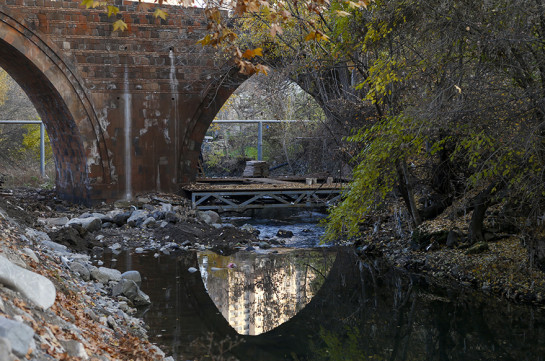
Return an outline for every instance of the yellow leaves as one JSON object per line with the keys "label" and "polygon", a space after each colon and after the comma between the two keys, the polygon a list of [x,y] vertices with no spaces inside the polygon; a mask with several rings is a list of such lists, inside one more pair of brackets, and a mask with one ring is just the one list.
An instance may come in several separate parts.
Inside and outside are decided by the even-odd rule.
{"label": "yellow leaves", "polygon": [[123,20],[119,19],[113,23],[113,31],[118,31],[116,30],[124,31],[128,29],[128,27],[126,23]]}
{"label": "yellow leaves", "polygon": [[273,37],[275,37],[277,33],[278,34],[282,35],[283,33],[283,31],[281,27],[278,23],[275,23],[271,25],[270,30],[270,35]]}
{"label": "yellow leaves", "polygon": [[98,7],[107,5],[108,4],[104,1],[92,0],[82,0],[82,5],[86,6],[87,9],[92,8],[96,8]]}
{"label": "yellow leaves", "polygon": [[267,66],[260,64],[254,64],[249,61],[245,60],[241,57],[237,57],[236,59],[235,57],[235,62],[239,68],[239,72],[246,75],[251,75],[255,74],[262,73],[265,75],[269,74],[268,73],[269,68]]}
{"label": "yellow leaves", "polygon": [[306,35],[304,40],[307,41],[315,40],[318,41],[322,40],[327,41],[329,40],[329,37],[320,31],[318,30],[314,30],[316,31],[311,31],[310,33]]}
{"label": "yellow leaves", "polygon": [[263,73],[264,75],[268,75],[268,70],[270,69],[266,66],[261,64],[259,64],[255,66],[256,73]]}
{"label": "yellow leaves", "polygon": [[154,17],[156,18],[160,18],[164,20],[166,20],[167,14],[168,16],[167,12],[161,9],[157,8],[154,13]]}
{"label": "yellow leaves", "polygon": [[232,41],[237,38],[237,34],[228,29],[223,29],[211,34],[208,34],[203,38],[196,42],[204,46],[210,45],[215,47],[219,45],[222,41]]}
{"label": "yellow leaves", "polygon": [[257,48],[253,49],[247,49],[241,56],[247,59],[251,59],[255,57],[256,56],[263,56],[262,53],[262,48]]}
{"label": "yellow leaves", "polygon": [[119,12],[119,8],[117,6],[113,6],[109,5],[107,7],[108,13],[108,17],[109,17],[113,15],[117,15]]}
{"label": "yellow leaves", "polygon": [[210,8],[212,9],[207,9],[206,8],[205,13],[208,19],[218,24],[221,22],[221,14],[218,8]]}
{"label": "yellow leaves", "polygon": [[208,33],[205,37],[197,41],[197,43],[202,45],[203,46],[209,45],[210,44],[212,40],[212,36],[209,34]]}
{"label": "yellow leaves", "polygon": [[266,4],[266,2],[262,2],[258,0],[240,0],[236,2],[235,11],[235,15],[242,15],[246,13],[258,13],[262,4]]}
{"label": "yellow leaves", "polygon": [[346,17],[351,15],[350,13],[342,10],[337,10],[336,13],[337,15],[342,17]]}
{"label": "yellow leaves", "polygon": [[354,1],[345,1],[344,4],[348,6],[352,9],[367,8],[370,4],[372,0],[360,0],[356,2]]}

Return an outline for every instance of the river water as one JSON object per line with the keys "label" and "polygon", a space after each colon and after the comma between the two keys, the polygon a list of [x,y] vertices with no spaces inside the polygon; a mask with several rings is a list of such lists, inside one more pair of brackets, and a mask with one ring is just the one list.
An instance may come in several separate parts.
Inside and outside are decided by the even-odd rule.
{"label": "river water", "polygon": [[259,231],[259,238],[266,240],[268,239],[275,238],[279,229],[285,230],[293,233],[293,237],[284,239],[285,246],[295,248],[304,248],[324,246],[320,241],[321,237],[324,233],[324,229],[319,222],[327,216],[323,213],[311,211],[300,211],[291,213],[283,212],[278,212],[274,214],[275,218],[265,218],[257,216],[249,217],[224,217],[225,221],[240,227],[247,224],[255,228]]}
{"label": "river water", "polygon": [[[116,268],[122,271],[136,268],[143,276],[142,288],[151,298],[154,304],[139,312],[150,328],[150,339],[179,360],[226,360],[234,358],[241,360],[538,360],[545,360],[545,313],[543,309],[515,305],[463,288],[439,287],[428,279],[397,272],[382,266],[379,260],[361,261],[350,249],[322,247],[290,250],[277,248],[258,252],[242,252],[226,257],[209,252],[188,252],[155,257],[151,254],[124,253],[117,256]],[[105,266],[111,266],[106,255]]]}

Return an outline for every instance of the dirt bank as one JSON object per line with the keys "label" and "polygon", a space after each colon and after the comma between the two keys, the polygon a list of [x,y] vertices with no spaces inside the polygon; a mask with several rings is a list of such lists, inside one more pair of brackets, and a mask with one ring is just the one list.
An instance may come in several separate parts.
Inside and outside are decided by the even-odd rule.
{"label": "dirt bank", "polygon": [[[545,307],[545,272],[530,266],[528,252],[523,240],[518,234],[502,233],[491,233],[488,241],[478,244],[470,244],[467,240],[467,225],[471,216],[470,212],[461,216],[457,215],[457,209],[454,205],[446,210],[443,215],[431,221],[425,222],[416,229],[412,228],[410,224],[400,221],[398,207],[383,211],[373,222],[369,221],[368,227],[363,230],[362,236],[355,244],[358,253],[364,258],[383,257],[394,267],[410,272],[429,276],[435,282],[446,285],[454,283],[518,303],[531,304]],[[492,225],[484,224],[491,229]]]}

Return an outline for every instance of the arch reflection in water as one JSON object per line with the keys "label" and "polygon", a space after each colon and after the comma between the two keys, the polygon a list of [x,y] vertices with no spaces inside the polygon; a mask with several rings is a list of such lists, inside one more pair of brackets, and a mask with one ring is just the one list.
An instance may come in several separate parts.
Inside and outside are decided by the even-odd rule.
{"label": "arch reflection in water", "polygon": [[218,255],[212,252],[203,252],[198,254],[199,266],[203,282],[211,298],[224,317],[239,334],[248,335],[258,335],[274,328],[287,321],[308,304],[312,298],[322,285],[335,259],[335,253],[329,252],[324,257],[324,249],[313,251],[290,251],[275,253],[252,253],[242,252],[226,257]]}

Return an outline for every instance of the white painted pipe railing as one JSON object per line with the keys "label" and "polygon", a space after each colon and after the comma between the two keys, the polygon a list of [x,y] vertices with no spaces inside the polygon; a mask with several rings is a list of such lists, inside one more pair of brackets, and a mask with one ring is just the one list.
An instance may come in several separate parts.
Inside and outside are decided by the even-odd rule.
{"label": "white painted pipe railing", "polygon": [[310,120],[214,120],[213,123],[258,123],[258,142],[257,147],[258,155],[257,160],[262,161],[263,136],[263,123],[282,123],[305,122],[310,122]]}

